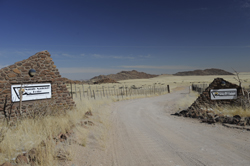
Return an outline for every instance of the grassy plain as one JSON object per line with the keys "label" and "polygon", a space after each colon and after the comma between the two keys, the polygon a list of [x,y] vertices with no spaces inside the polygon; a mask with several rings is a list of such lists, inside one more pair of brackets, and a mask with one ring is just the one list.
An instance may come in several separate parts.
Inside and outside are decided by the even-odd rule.
{"label": "grassy plain", "polygon": [[[124,84],[129,86],[134,84],[138,86],[147,85],[151,85],[155,83],[159,83],[167,85],[170,85],[171,88],[174,88],[178,86],[187,86],[192,84],[192,83],[196,84],[203,83],[208,84],[212,82],[215,78],[222,78],[228,81],[233,83],[238,84],[238,82],[233,78],[237,76],[235,75],[221,75],[201,76],[181,76],[165,75],[161,75],[159,76],[154,78],[148,79],[141,79],[127,80],[119,81],[119,83]],[[250,72],[243,72],[239,74],[240,78],[242,81],[242,86],[245,87],[249,87],[250,83]]]}
{"label": "grassy plain", "polygon": [[[58,153],[56,149],[56,144],[51,140],[60,133],[66,133],[73,125],[77,138],[78,136],[78,143],[85,147],[87,141],[88,129],[82,128],[79,122],[85,118],[84,116],[87,111],[93,111],[94,116],[87,119],[92,121],[96,124],[100,124],[103,127],[95,128],[99,134],[100,145],[107,137],[106,132],[109,129],[108,110],[105,111],[99,108],[106,104],[108,104],[116,101],[161,95],[158,93],[152,94],[139,94],[135,93],[130,96],[125,96],[123,97],[110,94],[109,98],[100,95],[101,90],[121,90],[121,87],[129,87],[134,86],[138,88],[141,87],[145,89],[152,89],[153,86],[160,88],[170,85],[170,91],[177,91],[179,87],[189,86],[193,83],[197,84],[200,83],[206,83],[208,84],[212,82],[214,78],[221,77],[230,82],[238,84],[238,82],[233,78],[236,76],[180,76],[163,75],[149,79],[143,79],[125,80],[121,81],[117,84],[85,85],[73,85],[72,90],[78,92],[77,97],[74,93],[74,100],[76,103],[77,109],[70,111],[63,115],[42,117],[35,119],[26,119],[14,126],[9,126],[4,123],[0,125],[1,131],[0,154],[0,164],[6,161],[14,161],[16,156],[19,154],[27,152],[34,147],[37,147],[38,152],[37,157],[41,165],[55,165],[58,163],[55,159]],[[179,101],[177,107],[178,108],[182,109],[189,106],[197,97],[197,93],[192,92]],[[80,97],[80,91],[83,92],[83,86],[85,91],[91,89],[100,93],[96,95],[96,99],[89,97],[88,99],[81,94],[81,100]],[[244,87],[249,87],[250,83],[250,72],[248,73],[239,73]],[[227,115],[233,115],[236,113],[231,110],[225,108]],[[69,150],[67,159],[71,160],[70,150]],[[72,88],[68,85],[69,92]],[[44,141],[45,145],[39,144]],[[219,112],[224,111],[220,109]],[[168,93],[165,92],[161,94]]]}
{"label": "grassy plain", "polygon": [[[149,79],[143,79],[127,80],[119,81],[119,83],[129,86],[135,85],[139,87],[143,85],[145,86],[149,86],[155,84],[155,83],[159,84],[170,85],[171,92],[172,91],[178,90],[178,87],[189,86],[193,84],[208,84],[208,85],[216,78],[222,78],[232,83],[239,85],[239,82],[234,78],[237,78],[236,75],[223,75],[201,76],[180,76],[166,75],[162,75],[157,77]],[[241,107],[227,106],[225,107],[214,107],[213,109],[216,114],[221,114],[229,116],[239,115],[245,117],[250,117],[250,108],[244,109]],[[199,94],[195,92],[191,92],[190,94],[186,94],[185,97],[177,101],[176,110],[180,110],[188,108],[196,99],[199,95]],[[241,78],[242,87],[249,90],[250,88],[250,72],[243,72],[239,74],[240,80]]]}
{"label": "grassy plain", "polygon": [[[80,101],[77,97],[75,100],[76,104],[76,109],[69,111],[65,114],[60,114],[60,112],[55,116],[48,115],[48,116],[32,118],[33,119],[25,119],[19,122],[12,126],[8,125],[4,122],[0,124],[1,129],[0,154],[0,165],[6,161],[15,162],[16,157],[20,154],[27,153],[33,148],[36,147],[36,160],[37,164],[45,166],[53,166],[58,164],[56,159],[60,151],[64,151],[65,156],[64,157],[68,160],[72,159],[71,149],[67,149],[67,150],[62,147],[58,147],[54,139],[61,133],[65,134],[65,133],[73,128],[73,132],[75,133],[77,138],[77,142],[83,146],[86,144],[88,132],[88,129],[82,127],[79,122],[86,120],[85,113],[88,111],[92,111],[99,116],[95,116],[95,120],[100,122],[105,123],[105,112],[97,112],[101,105],[111,103],[112,99],[94,100],[91,101],[85,100]],[[42,141],[45,144],[41,144]],[[102,120],[99,118],[102,117]]]}
{"label": "grassy plain", "polygon": [[[189,86],[193,84],[208,84],[212,82],[215,78],[222,78],[232,83],[238,84],[239,83],[235,80],[236,76],[237,75],[219,75],[199,76],[181,76],[165,75],[161,75],[159,76],[154,78],[146,79],[140,79],[122,80],[117,82],[119,83],[108,83],[97,85],[89,85],[83,84],[85,92],[88,89],[101,91],[104,87],[105,90],[112,90],[113,88],[117,89],[120,87],[128,87],[128,88],[134,85],[136,87],[141,87],[146,89],[151,88],[155,85],[155,87],[163,87],[169,85],[170,85],[170,89],[172,90],[177,87],[182,86]],[[245,88],[249,88],[250,84],[250,72],[243,72],[239,74],[240,78],[242,81],[242,86]],[[82,91],[82,85],[76,85],[76,89],[74,84],[73,86],[72,84],[72,90],[73,92],[78,91],[76,92]],[[71,91],[70,85],[67,85],[69,91]]]}
{"label": "grassy plain", "polygon": [[[84,97],[80,98],[79,92],[77,97],[74,93],[74,100],[76,103],[76,109],[69,111],[64,114],[59,110],[57,115],[55,117],[50,115],[42,117],[35,117],[31,119],[24,119],[12,126],[8,125],[6,122],[0,123],[0,165],[6,161],[15,162],[16,158],[19,154],[28,153],[32,148],[36,147],[36,160],[37,164],[45,166],[53,166],[58,164],[57,155],[63,152],[65,160],[71,160],[74,155],[71,149],[64,149],[64,146],[58,147],[54,139],[61,133],[64,134],[72,129],[76,138],[76,142],[80,145],[85,146],[87,141],[88,134],[88,130],[82,126],[81,122],[87,121],[91,121],[95,124],[101,124],[95,129],[98,134],[98,140],[101,146],[105,145],[105,141],[107,137],[107,131],[109,127],[108,110],[99,109],[106,104],[122,100],[128,100],[138,98],[142,98],[146,96],[137,94],[130,96],[118,97],[114,96],[104,97],[96,96],[96,99]],[[85,112],[92,112],[95,116],[91,116],[86,119]],[[160,94],[155,93],[157,94],[147,95],[147,97],[156,96]],[[41,142],[45,142],[42,145]]]}

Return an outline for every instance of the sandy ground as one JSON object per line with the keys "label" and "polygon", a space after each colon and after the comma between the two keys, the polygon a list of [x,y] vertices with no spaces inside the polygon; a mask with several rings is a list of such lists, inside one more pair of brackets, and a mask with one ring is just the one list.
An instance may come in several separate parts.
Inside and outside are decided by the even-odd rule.
{"label": "sandy ground", "polygon": [[93,131],[89,133],[88,144],[84,147],[75,145],[74,149],[76,158],[72,161],[63,164],[61,165],[78,166],[159,166],[246,166],[250,166],[250,132],[245,130],[233,129],[227,128],[219,124],[212,125],[201,123],[196,119],[172,116],[170,114],[176,111],[176,102],[183,97],[189,90],[185,89],[161,96],[149,98],[138,99],[114,103],[101,109],[109,111],[110,123],[106,134],[100,134],[100,130],[95,130],[99,125],[93,126]]}

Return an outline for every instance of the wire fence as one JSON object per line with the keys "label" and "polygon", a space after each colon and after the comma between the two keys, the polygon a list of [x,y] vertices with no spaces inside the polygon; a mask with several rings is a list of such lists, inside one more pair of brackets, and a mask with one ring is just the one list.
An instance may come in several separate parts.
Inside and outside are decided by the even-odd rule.
{"label": "wire fence", "polygon": [[192,84],[191,88],[193,89],[191,90],[198,92],[200,95],[204,90],[205,92],[205,89],[210,85],[206,84]]}
{"label": "wire fence", "polygon": [[122,85],[115,85],[109,86],[105,85],[95,85],[77,84],[69,83],[71,84],[67,84],[67,87],[71,96],[74,98],[80,98],[80,100],[84,98],[86,99],[107,98],[112,97],[121,98],[134,96],[145,95],[143,96],[159,95],[167,93],[170,93],[170,89],[169,85],[159,85],[155,84],[151,85],[147,85],[138,87],[134,85],[130,86]]}

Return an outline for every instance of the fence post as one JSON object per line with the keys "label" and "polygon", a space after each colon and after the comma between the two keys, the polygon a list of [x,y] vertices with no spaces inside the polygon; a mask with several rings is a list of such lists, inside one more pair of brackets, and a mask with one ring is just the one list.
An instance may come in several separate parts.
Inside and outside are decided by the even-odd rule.
{"label": "fence post", "polygon": [[118,90],[116,92],[117,97],[119,100],[118,92],[119,94],[119,87]]}
{"label": "fence post", "polygon": [[96,88],[96,92],[95,90],[96,97],[99,97],[98,92],[97,85]]}
{"label": "fence post", "polygon": [[108,90],[109,94],[108,92],[109,96],[110,96],[110,90],[108,85]]}
{"label": "fence post", "polygon": [[81,100],[81,92],[79,87],[80,100]]}
{"label": "fence post", "polygon": [[73,96],[72,87],[72,82],[70,82],[71,88],[71,96],[73,100]]}
{"label": "fence post", "polygon": [[83,97],[85,97],[85,95],[83,83],[82,82],[83,93]]}
{"label": "fence post", "polygon": [[102,86],[103,91],[103,95],[105,98],[104,87],[105,86]]}
{"label": "fence post", "polygon": [[87,87],[87,89],[87,96],[89,100],[88,89]]}
{"label": "fence post", "polygon": [[93,89],[93,94],[95,100],[96,98],[95,97],[95,93]]}
{"label": "fence post", "polygon": [[167,85],[168,93],[170,93],[170,89],[169,85]]}
{"label": "fence post", "polygon": [[91,99],[92,97],[92,93],[91,88],[89,83],[90,95]]}
{"label": "fence post", "polygon": [[76,97],[77,97],[76,84],[75,82],[75,91]]}
{"label": "fence post", "polygon": [[123,99],[123,93],[121,88],[121,93]]}

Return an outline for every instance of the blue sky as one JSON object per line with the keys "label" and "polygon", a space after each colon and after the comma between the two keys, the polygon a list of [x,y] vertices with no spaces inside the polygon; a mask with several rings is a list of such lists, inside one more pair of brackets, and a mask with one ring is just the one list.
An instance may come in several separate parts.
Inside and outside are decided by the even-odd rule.
{"label": "blue sky", "polygon": [[218,68],[233,72],[232,68],[241,72],[250,72],[250,0],[135,0],[34,0],[0,0],[0,68],[27,58],[44,49],[49,51],[62,76],[72,79],[88,79],[101,74],[113,74],[123,70],[136,70],[154,74],[172,74],[181,71],[211,68]]}

